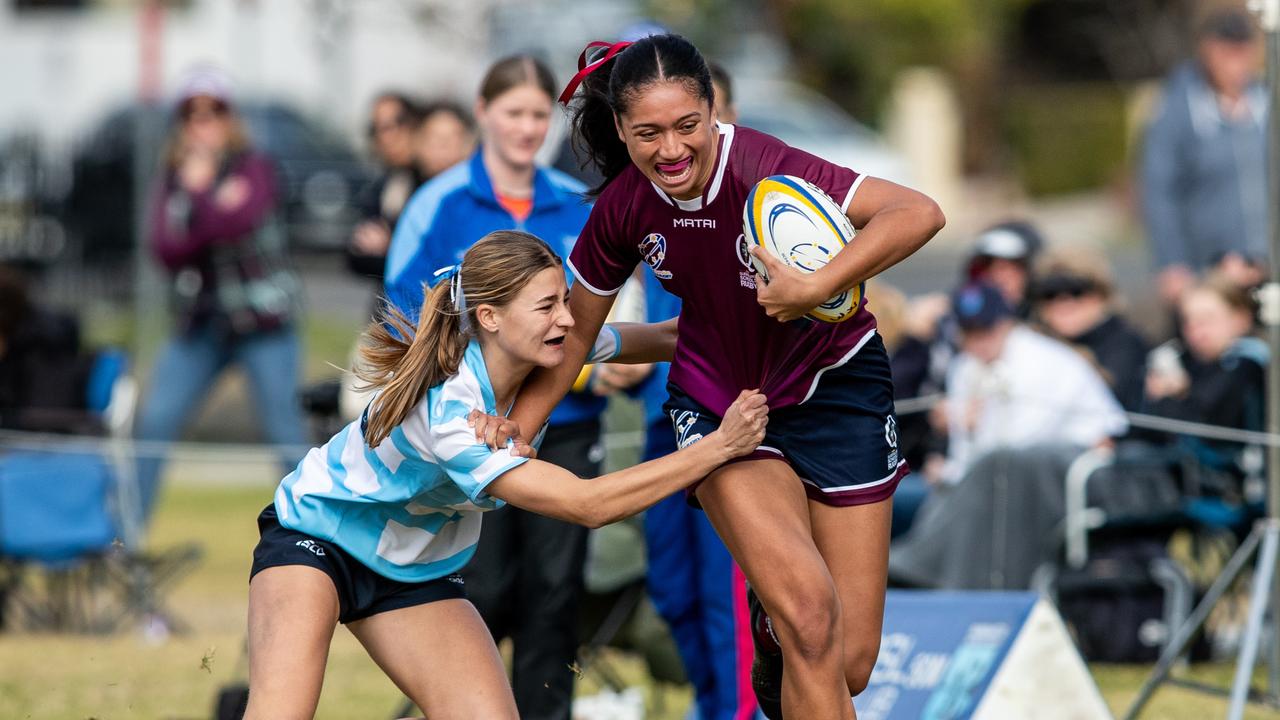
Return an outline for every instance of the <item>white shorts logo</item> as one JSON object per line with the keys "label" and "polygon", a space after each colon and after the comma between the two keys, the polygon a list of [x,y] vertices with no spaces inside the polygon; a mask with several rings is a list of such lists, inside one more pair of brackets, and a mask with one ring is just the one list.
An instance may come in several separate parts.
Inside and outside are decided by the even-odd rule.
{"label": "white shorts logo", "polygon": [[303,548],[322,558],[326,554],[323,546],[310,539],[296,541],[295,545]]}
{"label": "white shorts logo", "polygon": [[682,449],[701,439],[704,436],[700,433],[691,433],[694,425],[700,417],[697,413],[685,410],[672,410],[671,415],[677,439],[677,447]]}
{"label": "white shorts logo", "polygon": [[898,436],[895,416],[890,415],[886,421],[885,428],[885,439],[890,449],[887,458],[887,470],[893,470],[898,466],[900,457],[898,449]]}

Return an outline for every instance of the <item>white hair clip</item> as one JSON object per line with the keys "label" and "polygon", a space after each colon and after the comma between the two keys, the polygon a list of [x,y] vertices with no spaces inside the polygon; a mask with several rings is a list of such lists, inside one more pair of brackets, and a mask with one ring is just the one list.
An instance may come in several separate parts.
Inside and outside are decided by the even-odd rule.
{"label": "white hair clip", "polygon": [[462,269],[461,263],[454,265],[443,267],[433,272],[433,278],[438,278],[442,276],[450,282],[449,290],[451,303],[459,315],[461,328],[464,333],[469,327],[466,302],[463,290],[461,273]]}

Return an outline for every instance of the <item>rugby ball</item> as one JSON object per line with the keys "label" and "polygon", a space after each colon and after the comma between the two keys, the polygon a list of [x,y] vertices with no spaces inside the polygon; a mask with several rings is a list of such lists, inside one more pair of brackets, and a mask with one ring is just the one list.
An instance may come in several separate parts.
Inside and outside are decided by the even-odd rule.
{"label": "rugby ball", "polygon": [[[744,241],[764,248],[787,265],[802,272],[811,273],[826,265],[856,235],[853,227],[838,205],[823,191],[808,181],[790,175],[774,175],[760,180],[749,192],[744,210]],[[834,323],[845,321],[855,315],[861,302],[865,286],[860,285],[827,300],[807,314],[811,319]],[[762,263],[751,256],[756,272],[768,283],[768,276]]]}

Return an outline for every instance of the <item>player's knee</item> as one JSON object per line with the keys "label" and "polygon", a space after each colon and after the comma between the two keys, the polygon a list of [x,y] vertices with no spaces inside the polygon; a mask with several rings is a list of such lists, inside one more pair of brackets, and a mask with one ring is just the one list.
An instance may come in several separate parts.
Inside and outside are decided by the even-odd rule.
{"label": "player's knee", "polygon": [[835,651],[840,618],[838,599],[833,588],[826,584],[814,583],[812,587],[799,588],[789,594],[774,619],[781,627],[780,639],[789,655],[793,654],[799,659],[813,660],[822,658]]}
{"label": "player's knee", "polygon": [[878,656],[880,636],[879,632],[857,634],[847,627],[843,643],[844,653],[844,667],[846,680],[852,694],[856,696],[866,688]]}
{"label": "player's knee", "polygon": [[846,681],[852,695],[856,696],[866,689],[876,660],[876,654],[857,650],[851,652],[846,647],[845,670]]}

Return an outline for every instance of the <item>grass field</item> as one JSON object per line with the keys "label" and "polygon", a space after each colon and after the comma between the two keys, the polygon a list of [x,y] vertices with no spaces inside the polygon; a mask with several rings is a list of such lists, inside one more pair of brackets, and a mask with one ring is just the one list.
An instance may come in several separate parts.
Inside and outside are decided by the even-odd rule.
{"label": "grass field", "polygon": [[[152,538],[157,548],[181,542],[199,542],[206,552],[202,563],[170,596],[170,608],[193,627],[192,632],[157,644],[136,633],[99,637],[17,633],[0,635],[0,718],[81,719],[209,718],[217,687],[243,676],[241,657],[249,557],[256,538],[255,515],[270,500],[272,486],[265,470],[260,484],[227,486],[198,484],[170,485],[161,501]],[[318,718],[387,718],[396,709],[400,696],[347,632],[337,631]],[[691,698],[687,689],[668,687],[656,693],[639,661],[620,653],[611,659],[630,680],[645,687],[651,718],[675,720],[683,717]],[[1144,717],[1197,720],[1225,715],[1225,702],[1181,689],[1162,689]],[[1110,707],[1119,712],[1132,699],[1148,668],[1141,666],[1094,666],[1092,670]],[[1224,685],[1230,681],[1231,667],[1227,665],[1197,666],[1195,677]],[[579,680],[580,695],[598,689],[590,672]],[[1254,709],[1246,717],[1258,719],[1279,715]]]}

